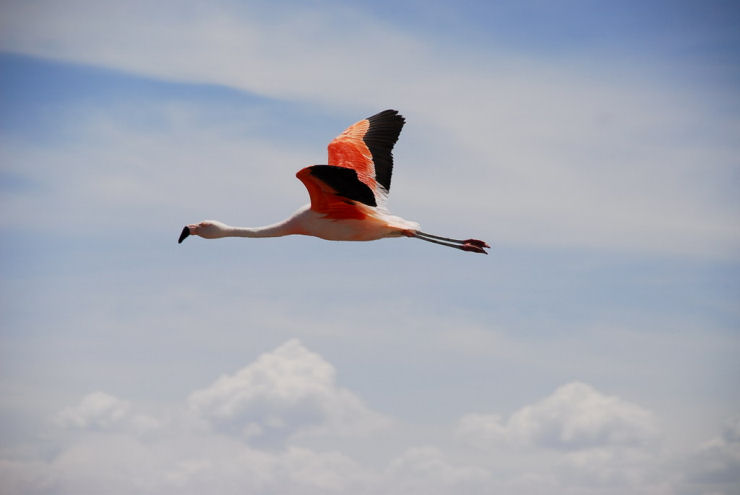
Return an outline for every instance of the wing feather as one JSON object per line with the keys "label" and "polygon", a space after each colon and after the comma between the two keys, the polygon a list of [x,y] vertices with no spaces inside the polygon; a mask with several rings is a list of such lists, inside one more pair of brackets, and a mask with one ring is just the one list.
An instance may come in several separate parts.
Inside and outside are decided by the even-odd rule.
{"label": "wing feather", "polygon": [[357,172],[358,179],[369,187],[373,192],[378,203],[382,202],[390,189],[393,164],[392,150],[406,120],[395,110],[386,110],[358,122],[349,127],[332,141],[328,146],[328,163],[335,166],[353,169]]}
{"label": "wing feather", "polygon": [[373,207],[377,206],[373,192],[370,187],[359,179],[356,171],[348,168],[329,165],[314,165],[302,169],[296,174],[297,178],[303,182],[309,193],[312,209],[335,219],[346,218],[352,218],[363,219],[365,215],[358,206],[357,202]]}

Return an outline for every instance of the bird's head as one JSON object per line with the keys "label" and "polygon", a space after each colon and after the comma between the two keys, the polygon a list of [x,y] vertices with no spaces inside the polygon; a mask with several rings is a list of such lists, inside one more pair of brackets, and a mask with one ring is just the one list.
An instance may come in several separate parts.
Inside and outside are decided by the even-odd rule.
{"label": "bird's head", "polygon": [[184,227],[177,242],[180,243],[190,235],[196,235],[208,239],[212,239],[226,237],[229,227],[224,223],[212,220],[206,220],[196,224],[190,224]]}

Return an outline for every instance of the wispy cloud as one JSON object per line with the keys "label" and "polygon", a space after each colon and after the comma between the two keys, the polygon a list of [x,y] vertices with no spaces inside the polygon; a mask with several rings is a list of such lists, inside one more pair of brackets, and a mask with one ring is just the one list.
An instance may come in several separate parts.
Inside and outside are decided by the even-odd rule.
{"label": "wispy cloud", "polygon": [[[4,50],[96,65],[172,81],[219,84],[270,97],[309,102],[327,112],[342,111],[349,123],[383,107],[396,106],[409,117],[397,154],[399,163],[391,205],[413,219],[466,230],[481,225],[501,241],[734,257],[740,245],[735,224],[740,208],[729,187],[736,169],[733,158],[739,152],[731,129],[736,128],[737,115],[717,110],[723,96],[710,99],[656,76],[651,78],[625,68],[594,80],[593,68],[572,61],[564,66],[546,58],[512,56],[494,47],[471,58],[458,58],[453,50],[439,51],[433,38],[409,34],[361,10],[345,7],[319,12],[295,6],[288,15],[275,18],[257,4],[185,5],[178,16],[143,3],[127,4],[126,9],[105,3],[31,4],[19,2],[7,7],[0,45]],[[120,178],[108,183],[113,192],[139,187]],[[239,181],[239,175],[228,171],[218,175],[223,183]],[[191,155],[193,162],[209,163],[204,153]],[[290,135],[282,135],[283,147],[292,146]],[[293,170],[284,170],[284,181],[290,180]],[[278,187],[262,179],[265,189]],[[444,194],[453,191],[466,191],[463,195]]]}
{"label": "wispy cloud", "polygon": [[726,422],[723,429],[717,436],[706,442],[687,457],[685,470],[687,482],[696,486],[709,485],[719,490],[728,485],[740,487],[740,417],[734,417]]}

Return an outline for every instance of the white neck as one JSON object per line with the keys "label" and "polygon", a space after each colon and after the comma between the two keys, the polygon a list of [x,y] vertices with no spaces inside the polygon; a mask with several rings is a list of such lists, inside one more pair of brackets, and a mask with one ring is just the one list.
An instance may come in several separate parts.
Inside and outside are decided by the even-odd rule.
{"label": "white neck", "polygon": [[236,227],[228,226],[225,232],[225,237],[243,237],[254,238],[277,237],[299,233],[295,229],[291,224],[290,219],[267,226],[250,228],[251,227]]}

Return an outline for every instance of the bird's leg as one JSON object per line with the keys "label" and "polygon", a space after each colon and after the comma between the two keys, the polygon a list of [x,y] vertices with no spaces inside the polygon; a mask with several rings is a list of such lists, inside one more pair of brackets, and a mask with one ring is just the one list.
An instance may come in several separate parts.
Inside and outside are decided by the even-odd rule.
{"label": "bird's leg", "polygon": [[472,239],[460,240],[443,237],[438,236],[418,231],[416,233],[428,238],[456,243],[465,244],[470,244],[478,247],[485,248],[491,248],[485,241],[483,241],[476,239]]}
{"label": "bird's leg", "polygon": [[491,248],[486,242],[480,240],[474,239],[458,240],[429,234],[419,231],[405,231],[404,234],[410,237],[414,237],[425,241],[458,249],[477,253],[488,254],[484,248]]}

